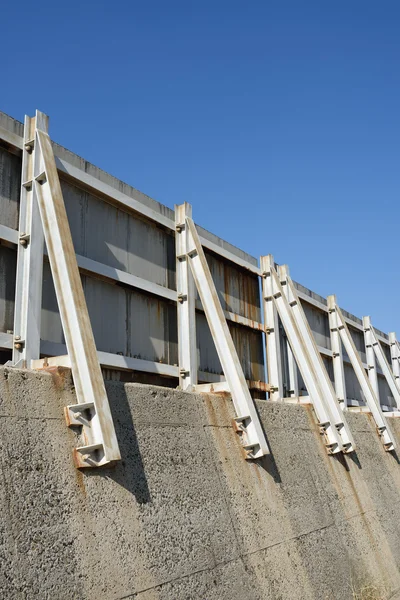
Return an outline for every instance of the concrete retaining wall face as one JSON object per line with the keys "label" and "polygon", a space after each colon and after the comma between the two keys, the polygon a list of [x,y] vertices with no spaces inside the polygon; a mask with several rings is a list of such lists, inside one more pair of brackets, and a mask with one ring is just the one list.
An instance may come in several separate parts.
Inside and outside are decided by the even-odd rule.
{"label": "concrete retaining wall face", "polygon": [[[313,411],[302,406],[257,403],[274,456],[256,463],[245,462],[230,420],[233,415],[231,400],[209,395],[204,397],[152,386],[110,383],[107,387],[123,458],[115,468],[77,472],[72,465],[71,451],[76,442],[75,433],[64,426],[63,407],[75,401],[69,375],[62,377],[2,368],[0,372],[0,597],[5,599],[100,600],[134,599],[149,600],[225,600],[395,598],[400,585],[400,465],[396,455],[385,453],[367,415],[350,414],[348,418],[357,444],[357,455],[337,458],[327,456],[316,427]],[[400,425],[395,421],[392,426],[400,442]]]}

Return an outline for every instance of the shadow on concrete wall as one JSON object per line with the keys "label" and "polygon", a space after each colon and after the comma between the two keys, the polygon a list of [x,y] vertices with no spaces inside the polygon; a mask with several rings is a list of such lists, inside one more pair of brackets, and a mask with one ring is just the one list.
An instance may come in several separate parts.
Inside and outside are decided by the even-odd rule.
{"label": "shadow on concrete wall", "polygon": [[151,497],[144,469],[143,462],[138,443],[135,428],[132,421],[131,408],[129,404],[124,386],[119,384],[118,388],[111,385],[107,387],[107,391],[121,455],[121,460],[111,466],[98,469],[82,469],[83,477],[98,477],[110,479],[124,488],[133,495],[139,504],[145,504],[151,502]]}

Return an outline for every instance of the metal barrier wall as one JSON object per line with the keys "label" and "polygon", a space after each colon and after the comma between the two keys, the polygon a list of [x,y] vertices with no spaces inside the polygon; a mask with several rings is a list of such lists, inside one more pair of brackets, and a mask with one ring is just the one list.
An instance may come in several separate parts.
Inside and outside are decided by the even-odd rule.
{"label": "metal barrier wall", "polygon": [[[173,211],[109,175],[57,144],[52,144],[55,156],[86,299],[101,363],[107,377],[129,378],[175,386],[179,376],[177,338],[177,300],[175,258],[175,215]],[[247,380],[253,396],[263,398],[268,390],[264,352],[265,339],[260,288],[261,271],[256,259],[203,229],[197,227],[218,294]],[[21,154],[24,142],[22,124],[0,112],[0,363],[10,359],[13,342],[15,283],[21,177]],[[41,335],[41,356],[65,355],[65,344],[49,265],[45,256],[43,271],[43,289]],[[331,334],[329,323],[327,300],[299,284],[295,284],[311,329],[332,381],[333,377]],[[221,367],[200,301],[197,296],[196,306],[197,348],[200,383],[212,383],[224,379]],[[306,395],[307,391],[294,363],[283,329],[280,324],[281,365],[284,397]],[[348,403],[351,407],[364,403],[364,397],[345,352],[343,358]],[[368,369],[362,320],[343,311],[364,366]],[[382,371],[377,367],[381,405],[388,409],[396,405]],[[390,363],[390,347],[388,335],[375,330],[387,358]]]}

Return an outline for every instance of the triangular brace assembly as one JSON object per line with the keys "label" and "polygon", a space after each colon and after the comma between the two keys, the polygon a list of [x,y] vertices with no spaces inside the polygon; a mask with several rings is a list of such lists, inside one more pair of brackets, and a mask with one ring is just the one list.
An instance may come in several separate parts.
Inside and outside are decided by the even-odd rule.
{"label": "triangular brace assembly", "polygon": [[196,227],[191,217],[191,207],[186,203],[176,207],[176,242],[177,264],[178,308],[179,351],[179,362],[182,388],[202,392],[202,386],[197,384],[197,369],[194,291],[192,276],[200,296],[201,301],[216,348],[226,380],[226,389],[230,391],[237,416],[235,420],[238,428],[242,435],[242,440],[247,459],[258,459],[270,452],[254,403],[249,391],[233,340],[229,330]]}
{"label": "triangular brace assembly", "polygon": [[[12,365],[43,369],[48,363],[45,359],[39,361],[40,348],[41,277],[43,258],[43,232],[46,245],[77,397],[78,404],[66,408],[67,423],[72,426],[83,426],[84,445],[76,448],[74,452],[75,466],[80,467],[94,467],[103,465],[121,458],[103,378],[98,359],[92,330],[77,263],[51,142],[47,130],[47,117],[38,111],[35,118],[26,118],[25,123],[21,203],[22,207],[20,223],[20,243],[18,249],[18,266],[14,336],[14,351]],[[51,359],[51,365],[63,364],[56,358]]]}
{"label": "triangular brace assembly", "polygon": [[[272,255],[260,257],[261,268],[263,275],[263,291],[265,314],[270,315],[272,311],[272,305],[276,308],[289,341],[290,346],[314,407],[318,419],[321,432],[324,436],[328,453],[333,454],[341,451],[345,453],[351,452],[356,448],[351,432],[339,403],[311,331],[292,280],[291,280],[287,266],[280,267],[278,274]],[[266,337],[277,332],[268,328]]]}

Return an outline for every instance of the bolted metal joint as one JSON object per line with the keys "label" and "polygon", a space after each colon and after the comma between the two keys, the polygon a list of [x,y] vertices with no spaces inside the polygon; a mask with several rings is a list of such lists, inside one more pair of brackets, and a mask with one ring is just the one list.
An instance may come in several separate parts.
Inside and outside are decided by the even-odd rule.
{"label": "bolted metal joint", "polygon": [[29,244],[30,240],[30,235],[25,233],[21,233],[19,237],[19,242],[21,246],[25,247]]}
{"label": "bolted metal joint", "polygon": [[29,154],[32,153],[34,146],[34,140],[32,140],[26,143],[25,143],[24,147],[25,151],[29,153]]}
{"label": "bolted metal joint", "polygon": [[14,338],[14,348],[19,351],[23,351],[22,350],[24,347],[25,343],[18,334]]}
{"label": "bolted metal joint", "polygon": [[187,301],[187,296],[186,294],[178,293],[177,297],[177,301],[181,304],[185,301]]}

